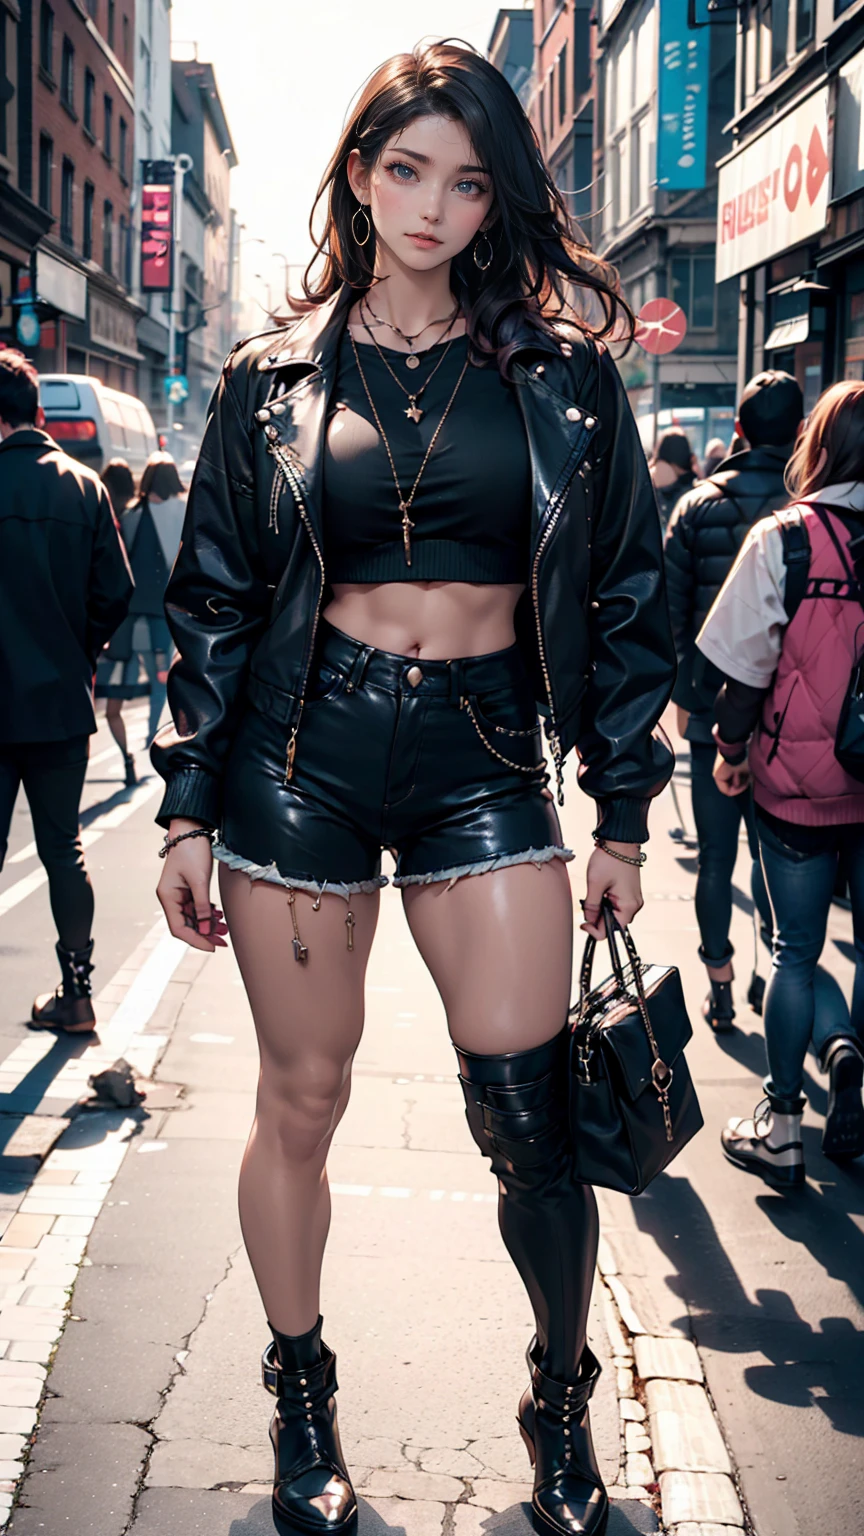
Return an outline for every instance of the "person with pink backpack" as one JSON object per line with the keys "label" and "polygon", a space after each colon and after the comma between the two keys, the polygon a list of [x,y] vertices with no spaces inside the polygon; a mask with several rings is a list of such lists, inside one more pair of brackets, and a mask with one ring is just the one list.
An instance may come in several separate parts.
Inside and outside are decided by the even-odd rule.
{"label": "person with pink backpack", "polygon": [[[864,713],[859,666],[864,640],[864,382],[845,382],[828,389],[811,413],[791,459],[786,480],[796,501],[753,527],[697,638],[698,650],[726,676],[715,705],[716,781],[721,792],[735,796],[752,785],[764,872],[775,920],[772,972],[765,997],[764,1016],[768,1069],[764,1099],[749,1118],[730,1120],[721,1137],[727,1159],[779,1186],[800,1186],[806,1180],[801,1133],[804,1060],[811,1041],[830,1084],[822,1150],[841,1162],[864,1154]],[[850,1018],[815,1009],[814,988],[841,852],[849,879],[856,966]]]}

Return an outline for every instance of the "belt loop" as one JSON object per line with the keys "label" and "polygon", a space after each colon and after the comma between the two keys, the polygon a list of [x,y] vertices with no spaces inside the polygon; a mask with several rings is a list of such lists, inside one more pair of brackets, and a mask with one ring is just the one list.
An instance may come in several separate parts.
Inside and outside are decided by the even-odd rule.
{"label": "belt loop", "polygon": [[355,653],[347,677],[346,691],[350,693],[362,686],[364,676],[373,652],[373,648],[366,646],[361,646]]}
{"label": "belt loop", "polygon": [[461,658],[448,662],[449,669],[450,687],[449,703],[456,708],[461,708],[463,693],[463,670]]}

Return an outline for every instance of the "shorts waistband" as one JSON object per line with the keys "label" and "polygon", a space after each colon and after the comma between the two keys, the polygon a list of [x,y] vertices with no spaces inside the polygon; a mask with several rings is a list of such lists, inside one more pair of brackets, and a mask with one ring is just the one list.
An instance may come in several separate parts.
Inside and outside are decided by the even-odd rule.
{"label": "shorts waistband", "polygon": [[427,660],[379,650],[341,632],[326,621],[321,620],[318,659],[340,672],[357,688],[364,682],[395,694],[447,696],[456,704],[463,695],[511,686],[526,680],[527,672],[524,660],[517,644],[493,653],[450,660]]}

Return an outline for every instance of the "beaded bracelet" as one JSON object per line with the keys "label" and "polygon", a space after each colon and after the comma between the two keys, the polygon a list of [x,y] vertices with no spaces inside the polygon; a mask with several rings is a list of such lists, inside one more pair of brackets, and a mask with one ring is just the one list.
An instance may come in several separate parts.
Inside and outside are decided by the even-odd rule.
{"label": "beaded bracelet", "polygon": [[647,855],[643,850],[636,856],[629,856],[612,849],[606,842],[599,838],[595,838],[595,845],[599,849],[615,859],[634,867],[641,868],[646,863]]}
{"label": "beaded bracelet", "polygon": [[185,832],[172,838],[166,833],[163,845],[158,855],[161,859],[165,858],[170,850],[185,839],[204,836],[208,838],[212,847],[214,839],[214,833],[206,828],[200,827]]}

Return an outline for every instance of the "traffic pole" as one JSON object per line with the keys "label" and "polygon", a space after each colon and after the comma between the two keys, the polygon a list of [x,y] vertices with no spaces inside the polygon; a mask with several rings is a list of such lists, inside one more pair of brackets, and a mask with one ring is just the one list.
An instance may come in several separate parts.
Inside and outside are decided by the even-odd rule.
{"label": "traffic pole", "polygon": [[[169,315],[168,356],[168,378],[174,377],[176,362],[176,323],[178,292],[178,278],[181,268],[181,247],[183,188],[185,175],[194,165],[190,155],[182,153],[173,157],[173,230],[171,292]],[[169,389],[167,393],[167,420],[170,448],[173,454],[174,403]]]}

